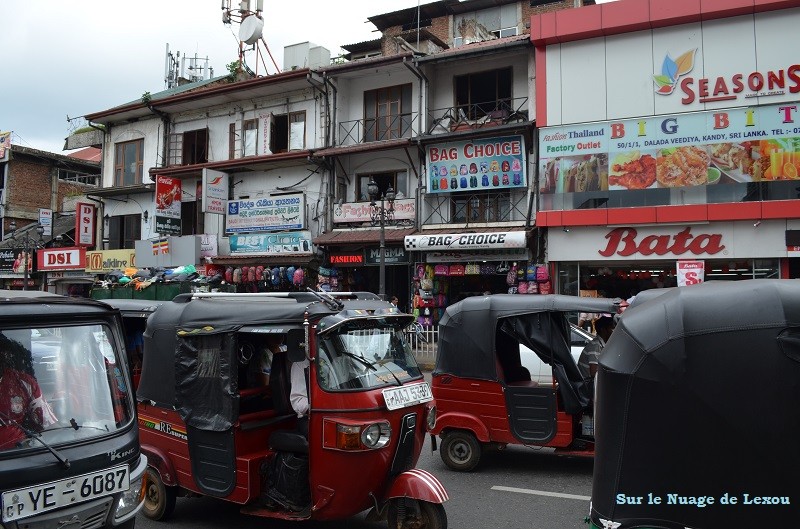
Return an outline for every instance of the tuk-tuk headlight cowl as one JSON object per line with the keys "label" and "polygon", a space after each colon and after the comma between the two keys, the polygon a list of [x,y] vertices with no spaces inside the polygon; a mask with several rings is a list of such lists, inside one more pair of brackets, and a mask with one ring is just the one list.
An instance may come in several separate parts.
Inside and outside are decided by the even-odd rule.
{"label": "tuk-tuk headlight cowl", "polygon": [[361,436],[361,441],[364,446],[371,449],[376,449],[384,447],[389,443],[391,436],[391,429],[389,424],[385,422],[380,422],[376,423],[373,423],[362,429]]}

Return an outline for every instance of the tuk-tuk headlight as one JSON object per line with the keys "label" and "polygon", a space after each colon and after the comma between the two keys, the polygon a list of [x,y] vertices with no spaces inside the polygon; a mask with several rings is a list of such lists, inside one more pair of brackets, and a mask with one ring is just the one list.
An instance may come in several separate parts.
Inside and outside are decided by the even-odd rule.
{"label": "tuk-tuk headlight", "polygon": [[146,489],[146,473],[142,473],[138,478],[132,479],[128,490],[121,493],[117,506],[115,517],[117,519],[124,517],[134,511],[144,501],[144,493]]}
{"label": "tuk-tuk headlight", "polygon": [[435,405],[427,409],[426,424],[428,431],[433,430],[436,424],[437,414],[437,410]]}
{"label": "tuk-tuk headlight", "polygon": [[381,422],[368,425],[361,432],[361,443],[368,448],[374,449],[381,448],[387,445],[391,436],[391,429],[389,424],[385,422]]}

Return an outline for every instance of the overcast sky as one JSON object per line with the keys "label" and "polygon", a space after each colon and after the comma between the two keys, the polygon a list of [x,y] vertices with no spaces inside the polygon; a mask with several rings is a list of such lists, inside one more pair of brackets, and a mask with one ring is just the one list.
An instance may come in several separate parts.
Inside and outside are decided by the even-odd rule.
{"label": "overcast sky", "polygon": [[[71,125],[67,120],[103,110],[138,99],[145,92],[155,93],[164,89],[166,46],[175,54],[208,58],[215,76],[226,74],[225,65],[237,59],[239,25],[223,25],[220,0],[0,0],[0,43],[3,99],[0,105],[0,131],[13,131],[11,143],[63,154],[64,140],[75,127],[85,125],[76,121]],[[264,0],[264,38],[277,65],[283,67],[283,50],[287,45],[309,41],[329,49],[333,58],[341,53],[340,46],[378,38],[379,34],[366,17],[417,6],[417,0],[348,0],[341,2],[326,0]],[[269,56],[264,56],[265,63],[258,62],[258,73],[276,73]],[[256,69],[255,57],[248,54],[250,68]],[[424,5],[432,0],[419,0]]]}

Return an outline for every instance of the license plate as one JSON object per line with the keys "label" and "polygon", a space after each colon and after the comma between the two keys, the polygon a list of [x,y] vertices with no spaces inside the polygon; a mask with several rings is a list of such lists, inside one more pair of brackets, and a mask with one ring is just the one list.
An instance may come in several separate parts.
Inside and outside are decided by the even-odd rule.
{"label": "license plate", "polygon": [[387,389],[383,390],[383,394],[387,408],[393,410],[431,401],[433,397],[427,382],[423,383]]}
{"label": "license plate", "polygon": [[129,486],[129,470],[127,466],[118,466],[110,469],[25,488],[2,492],[2,522],[9,522],[32,516],[48,511],[77,504],[92,499],[106,496],[127,490]]}

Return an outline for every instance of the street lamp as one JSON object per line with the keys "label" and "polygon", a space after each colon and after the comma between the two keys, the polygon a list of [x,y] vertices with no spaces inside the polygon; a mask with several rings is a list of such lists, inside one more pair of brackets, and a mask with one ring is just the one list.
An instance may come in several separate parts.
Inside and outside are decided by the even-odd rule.
{"label": "street lamp", "polygon": [[[380,258],[379,265],[379,296],[385,300],[385,226],[395,224],[394,207],[395,193],[391,185],[386,189],[385,193],[381,194],[377,183],[371,178],[368,184],[368,193],[371,200],[371,225],[380,225],[380,247],[379,252]],[[388,207],[384,207],[384,201],[388,202]],[[379,198],[380,204],[375,203]]]}
{"label": "street lamp", "polygon": [[[31,264],[31,253],[40,248],[44,248],[42,237],[44,233],[44,227],[37,223],[36,232],[38,235],[38,240],[31,238],[27,230],[22,238],[18,239],[22,242],[22,261],[21,265],[23,269],[23,290],[27,290],[29,278],[29,267]],[[17,240],[16,227],[16,222],[12,220],[9,225],[12,231],[11,236],[11,240]]]}

